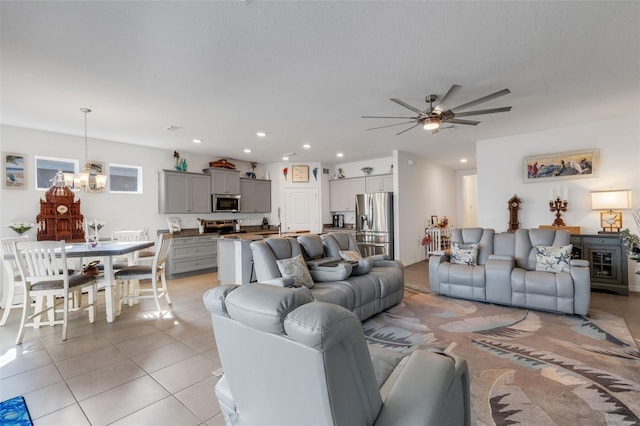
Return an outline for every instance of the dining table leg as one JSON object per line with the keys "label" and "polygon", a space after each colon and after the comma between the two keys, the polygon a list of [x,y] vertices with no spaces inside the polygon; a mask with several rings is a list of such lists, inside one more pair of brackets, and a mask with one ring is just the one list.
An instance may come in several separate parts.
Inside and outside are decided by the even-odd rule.
{"label": "dining table leg", "polygon": [[104,256],[104,280],[106,315],[107,322],[113,322],[115,315],[115,308],[116,304],[114,300],[114,293],[113,288],[115,283],[115,279],[112,264],[112,256]]}

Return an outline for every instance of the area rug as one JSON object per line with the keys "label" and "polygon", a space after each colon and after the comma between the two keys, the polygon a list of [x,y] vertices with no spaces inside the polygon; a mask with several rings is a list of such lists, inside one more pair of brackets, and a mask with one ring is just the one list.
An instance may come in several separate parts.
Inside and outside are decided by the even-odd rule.
{"label": "area rug", "polygon": [[407,291],[402,303],[364,322],[363,326],[367,342],[407,354],[419,348],[441,351],[455,341],[453,352],[467,359],[471,378],[472,425],[640,425],[640,353],[623,319],[610,313],[591,310],[588,317],[561,315],[449,298],[435,294],[426,294]]}
{"label": "area rug", "polygon": [[0,425],[23,426],[31,426],[32,422],[24,399],[22,396],[18,396],[11,399],[0,402]]}

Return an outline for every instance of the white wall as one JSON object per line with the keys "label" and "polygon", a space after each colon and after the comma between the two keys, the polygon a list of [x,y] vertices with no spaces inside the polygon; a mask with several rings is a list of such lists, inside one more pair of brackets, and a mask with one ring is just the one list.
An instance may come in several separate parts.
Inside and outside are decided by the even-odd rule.
{"label": "white wall", "polygon": [[426,250],[421,244],[426,226],[430,223],[430,216],[435,215],[441,217],[448,216],[450,226],[455,226],[456,208],[456,180],[454,171],[423,158],[417,157],[402,151],[394,151],[394,161],[397,179],[394,183],[395,195],[398,205],[395,218],[396,224],[396,258],[408,265],[418,262],[426,258]]}
{"label": "white wall", "polygon": [[[550,190],[559,186],[568,190],[569,195],[568,212],[561,214],[567,226],[580,226],[583,234],[597,232],[600,228],[599,212],[590,209],[590,190],[632,189],[634,207],[638,209],[640,197],[640,133],[639,116],[628,116],[615,119],[578,126],[556,129],[529,134],[478,141],[477,146],[478,201],[478,226],[493,228],[497,231],[507,231],[509,218],[506,203],[515,193],[523,200],[519,218],[521,228],[535,228],[540,225],[551,225],[555,217],[549,210],[548,201]],[[545,182],[524,183],[523,157],[533,155],[594,148],[600,149],[600,165],[597,177],[560,180]],[[630,210],[623,212],[623,227],[629,227],[633,232],[637,232]]]}

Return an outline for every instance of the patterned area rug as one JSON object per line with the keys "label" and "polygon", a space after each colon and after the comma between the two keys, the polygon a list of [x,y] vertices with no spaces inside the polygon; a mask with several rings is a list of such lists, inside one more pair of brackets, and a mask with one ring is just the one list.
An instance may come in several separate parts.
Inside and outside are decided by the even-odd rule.
{"label": "patterned area rug", "polygon": [[467,359],[471,377],[472,425],[640,425],[640,353],[623,319],[609,313],[592,310],[588,317],[569,316],[494,305],[408,291],[402,303],[364,322],[363,327],[369,343],[406,353],[421,348],[443,349],[453,342],[457,344],[453,352]]}
{"label": "patterned area rug", "polygon": [[18,396],[11,399],[0,402],[0,425],[23,426],[31,426],[32,422],[24,399],[22,396]]}

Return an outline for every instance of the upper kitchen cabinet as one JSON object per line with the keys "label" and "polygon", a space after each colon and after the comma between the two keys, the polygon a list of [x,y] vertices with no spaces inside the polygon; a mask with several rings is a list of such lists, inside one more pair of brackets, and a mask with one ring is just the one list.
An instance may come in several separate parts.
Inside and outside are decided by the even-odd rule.
{"label": "upper kitchen cabinet", "polygon": [[365,178],[366,182],[366,193],[383,192],[393,192],[393,174],[385,174],[381,175],[368,176]]}
{"label": "upper kitchen cabinet", "polygon": [[271,211],[271,180],[251,179],[246,179],[242,178],[240,181],[240,192],[241,196],[240,203],[240,211],[250,213],[256,212],[265,213]]}
{"label": "upper kitchen cabinet", "polygon": [[210,175],[164,170],[159,175],[159,213],[168,214],[184,214],[207,213],[211,213],[211,206]]}
{"label": "upper kitchen cabinet", "polygon": [[349,178],[351,179],[330,180],[330,207],[331,211],[355,211],[355,196],[366,192],[365,178]]}
{"label": "upper kitchen cabinet", "polygon": [[240,174],[238,171],[219,168],[209,168],[204,170],[211,176],[211,193],[216,194],[240,194]]}

